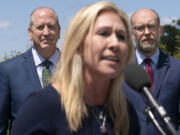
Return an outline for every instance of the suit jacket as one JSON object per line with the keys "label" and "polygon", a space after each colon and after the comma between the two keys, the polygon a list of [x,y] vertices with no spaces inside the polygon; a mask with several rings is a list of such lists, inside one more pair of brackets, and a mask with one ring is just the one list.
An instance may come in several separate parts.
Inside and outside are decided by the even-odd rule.
{"label": "suit jacket", "polygon": [[[41,87],[41,86],[39,78],[36,69],[35,64],[32,53],[32,49],[29,49],[28,51],[14,58],[4,62],[0,63],[0,135],[6,135],[6,131],[8,127],[9,118],[12,122],[13,122],[20,107],[28,96],[32,93],[42,88]],[[10,122],[10,128],[12,123]]]}
{"label": "suit jacket", "polygon": [[[179,124],[180,116],[180,61],[179,61],[172,57],[165,54],[160,51],[157,68],[156,74],[154,80],[154,87],[152,91],[152,94],[156,97],[158,101],[165,109],[168,115],[170,116],[173,123],[179,135],[180,135],[180,128]],[[138,116],[141,128],[141,135],[159,135],[158,131],[150,121],[147,117],[147,116],[144,112],[145,108],[147,107],[146,100],[142,94],[136,92],[129,87],[126,82],[123,82],[123,89],[124,93],[127,98],[133,105],[136,110],[136,112]],[[167,129],[164,124],[161,121],[159,122],[163,129],[167,132]],[[134,63],[137,63],[137,59],[135,59]],[[135,79],[137,78],[132,78]]]}

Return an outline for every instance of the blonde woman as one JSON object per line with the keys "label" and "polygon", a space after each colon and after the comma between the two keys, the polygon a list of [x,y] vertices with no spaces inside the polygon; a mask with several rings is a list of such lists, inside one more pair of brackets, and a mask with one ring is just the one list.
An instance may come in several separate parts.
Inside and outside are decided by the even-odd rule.
{"label": "blonde woman", "polygon": [[128,20],[124,12],[118,8],[111,2],[99,2],[82,9],[78,12],[68,27],[63,43],[62,53],[60,62],[56,72],[51,81],[50,85],[42,91],[35,94],[29,98],[22,108],[13,127],[12,134],[15,135],[29,134],[37,135],[43,134],[52,135],[71,135],[75,134],[86,135],[99,135],[103,134],[112,135],[127,135],[130,128],[130,123],[128,114],[126,101],[121,89],[122,75],[122,71],[124,67],[130,60],[132,56],[132,52],[133,48],[130,36]]}

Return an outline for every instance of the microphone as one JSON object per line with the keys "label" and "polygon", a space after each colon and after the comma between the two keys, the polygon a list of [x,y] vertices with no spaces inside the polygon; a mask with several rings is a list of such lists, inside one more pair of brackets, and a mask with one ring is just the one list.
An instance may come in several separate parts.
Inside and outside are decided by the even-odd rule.
{"label": "microphone", "polygon": [[150,89],[151,83],[150,78],[146,71],[141,67],[137,64],[131,63],[126,66],[124,70],[124,77],[127,84],[134,90],[140,93],[142,93],[147,101],[147,102],[151,109],[152,109],[157,112],[157,113],[161,119],[165,124],[167,126],[168,130],[169,131],[171,135],[177,135],[175,128],[173,126],[170,121],[171,120],[169,116],[167,114],[164,108],[158,104],[157,100],[151,93],[149,87]]}

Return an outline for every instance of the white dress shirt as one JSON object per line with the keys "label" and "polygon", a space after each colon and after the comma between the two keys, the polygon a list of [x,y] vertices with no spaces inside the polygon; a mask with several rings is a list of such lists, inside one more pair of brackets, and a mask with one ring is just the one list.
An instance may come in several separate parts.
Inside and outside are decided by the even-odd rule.
{"label": "white dress shirt", "polygon": [[[41,86],[43,86],[42,80],[42,76],[43,66],[42,64],[45,60],[36,50],[33,46],[32,50],[33,58],[35,62],[36,69],[40,80]],[[57,48],[55,52],[48,60],[52,62],[52,64],[50,66],[50,70],[52,74],[55,72],[57,65],[58,62],[60,57],[58,49]]]}

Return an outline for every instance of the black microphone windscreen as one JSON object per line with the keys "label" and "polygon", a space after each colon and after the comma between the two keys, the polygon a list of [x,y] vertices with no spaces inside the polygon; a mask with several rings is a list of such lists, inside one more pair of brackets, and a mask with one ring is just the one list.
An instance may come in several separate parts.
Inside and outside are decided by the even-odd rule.
{"label": "black microphone windscreen", "polygon": [[126,66],[124,70],[124,76],[125,80],[129,86],[138,92],[142,92],[142,88],[145,86],[150,87],[151,85],[150,77],[149,76],[145,70],[137,64],[132,63],[127,65]]}

